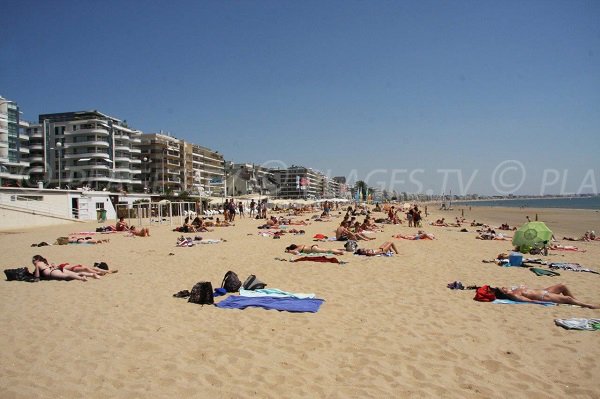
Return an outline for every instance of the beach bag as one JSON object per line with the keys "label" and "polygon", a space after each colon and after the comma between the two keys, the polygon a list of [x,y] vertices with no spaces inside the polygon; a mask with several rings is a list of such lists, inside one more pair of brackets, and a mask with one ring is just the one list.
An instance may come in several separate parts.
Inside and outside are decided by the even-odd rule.
{"label": "beach bag", "polygon": [[205,304],[213,304],[214,302],[213,290],[211,282],[198,282],[192,288],[188,302],[204,305]]}
{"label": "beach bag", "polygon": [[491,289],[489,285],[484,285],[484,286],[477,288],[475,296],[473,299],[477,301],[484,302],[491,302],[495,300],[496,298],[494,293]]}
{"label": "beach bag", "polygon": [[94,267],[96,267],[100,269],[108,271],[109,269],[109,268],[106,262],[95,262],[94,265]]}
{"label": "beach bag", "polygon": [[245,281],[243,284],[243,288],[247,290],[252,290],[261,289],[265,288],[267,284],[261,281],[254,275],[250,275]]}
{"label": "beach bag", "polygon": [[242,285],[236,273],[232,271],[228,271],[225,275],[222,282],[221,288],[223,288],[228,292],[237,292],[241,286]]}
{"label": "beach bag", "polygon": [[345,244],[345,250],[349,252],[355,252],[358,248],[358,243],[354,240],[348,240]]}
{"label": "beach bag", "polygon": [[7,281],[22,281],[33,282],[35,278],[33,274],[31,274],[27,268],[24,267],[20,268],[3,270],[6,276]]}

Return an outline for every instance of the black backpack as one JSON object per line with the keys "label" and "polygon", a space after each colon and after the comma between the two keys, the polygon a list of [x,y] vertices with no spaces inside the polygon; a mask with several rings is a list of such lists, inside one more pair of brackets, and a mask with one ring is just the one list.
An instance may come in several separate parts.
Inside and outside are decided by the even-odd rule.
{"label": "black backpack", "polygon": [[254,275],[250,275],[245,281],[243,284],[243,288],[247,290],[252,290],[261,289],[265,288],[267,284],[261,281]]}
{"label": "black backpack", "polygon": [[31,273],[30,273],[28,269],[24,267],[20,268],[3,270],[6,276],[7,281],[18,281],[35,282],[35,276]]}
{"label": "black backpack", "polygon": [[241,286],[242,285],[236,273],[232,271],[228,271],[225,275],[222,282],[221,288],[223,288],[228,292],[237,292]]}
{"label": "black backpack", "polygon": [[192,288],[188,302],[204,305],[205,304],[214,304],[214,299],[213,290],[211,282],[198,282]]}

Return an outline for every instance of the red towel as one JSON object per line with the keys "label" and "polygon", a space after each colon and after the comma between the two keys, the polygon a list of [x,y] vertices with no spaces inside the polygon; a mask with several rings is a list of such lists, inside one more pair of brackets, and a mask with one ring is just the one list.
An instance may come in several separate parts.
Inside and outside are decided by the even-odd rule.
{"label": "red towel", "polygon": [[293,262],[304,261],[310,261],[326,263],[339,263],[338,259],[334,257],[318,256],[311,256],[313,257],[305,256],[307,257],[303,257],[293,260]]}

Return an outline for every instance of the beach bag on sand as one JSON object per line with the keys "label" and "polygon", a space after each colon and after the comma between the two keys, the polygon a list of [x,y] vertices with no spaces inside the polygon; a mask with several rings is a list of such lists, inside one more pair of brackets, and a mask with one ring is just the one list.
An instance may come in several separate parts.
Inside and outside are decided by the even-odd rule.
{"label": "beach bag on sand", "polygon": [[477,288],[475,296],[473,299],[477,301],[484,302],[491,302],[495,300],[496,298],[494,293],[491,289],[489,285],[484,285],[484,286]]}
{"label": "beach bag on sand", "polygon": [[228,292],[237,292],[241,286],[242,285],[236,273],[232,271],[228,271],[225,275],[222,282],[221,288],[223,288]]}
{"label": "beach bag on sand", "polygon": [[35,278],[33,274],[29,272],[28,268],[22,267],[23,268],[9,269],[4,270],[6,277],[7,281],[21,281],[34,282]]}
{"label": "beach bag on sand", "polygon": [[188,302],[204,305],[205,304],[213,304],[214,302],[213,290],[211,282],[198,282],[192,288]]}
{"label": "beach bag on sand", "polygon": [[267,284],[261,281],[254,275],[250,275],[245,281],[243,284],[243,288],[247,290],[252,290],[261,289],[265,288]]}
{"label": "beach bag on sand", "polygon": [[358,248],[358,243],[354,240],[348,240],[345,244],[345,250],[349,252],[355,252]]}

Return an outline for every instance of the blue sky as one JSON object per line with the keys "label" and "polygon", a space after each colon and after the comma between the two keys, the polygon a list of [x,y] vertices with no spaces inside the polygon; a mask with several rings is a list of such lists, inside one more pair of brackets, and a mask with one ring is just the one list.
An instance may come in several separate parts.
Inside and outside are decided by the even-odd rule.
{"label": "blue sky", "polygon": [[600,1],[359,1],[101,1],[22,1],[4,3],[0,20],[0,95],[18,102],[26,120],[37,120],[37,114],[94,109],[128,121],[130,125],[145,132],[170,131],[174,136],[221,151],[229,161],[263,163],[279,160],[286,164],[306,165],[335,175],[345,175],[398,191],[539,194],[598,191],[600,180]]}

